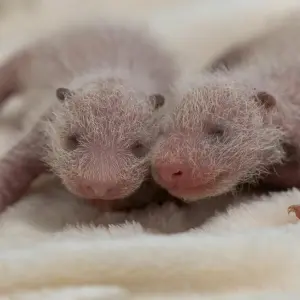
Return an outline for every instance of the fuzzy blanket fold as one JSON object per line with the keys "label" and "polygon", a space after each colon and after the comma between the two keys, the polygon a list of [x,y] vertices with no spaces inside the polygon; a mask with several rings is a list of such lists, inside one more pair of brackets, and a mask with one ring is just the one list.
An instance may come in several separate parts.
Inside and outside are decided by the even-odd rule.
{"label": "fuzzy blanket fold", "polygon": [[[107,293],[119,292],[130,299],[143,299],[145,294],[156,299],[157,295],[165,295],[192,294],[200,296],[210,293],[219,294],[229,293],[238,290],[244,290],[241,299],[248,293],[261,290],[267,291],[296,292],[300,290],[298,281],[300,260],[297,249],[300,247],[299,224],[294,216],[287,214],[286,207],[292,203],[300,203],[300,191],[294,190],[287,193],[276,194],[241,205],[230,208],[226,214],[214,217],[201,228],[175,235],[156,235],[145,232],[138,223],[119,226],[111,226],[108,230],[100,227],[70,227],[60,232],[41,232],[38,226],[27,224],[27,229],[19,228],[19,235],[10,236],[9,242],[3,235],[0,245],[2,249],[0,253],[0,289],[2,293],[10,293],[22,290],[64,289],[74,287],[74,291],[85,286],[107,287],[116,287],[115,291],[104,289]],[[18,207],[8,210],[8,219],[13,220]],[[167,210],[155,217],[168,218]],[[26,205],[34,204],[37,199],[27,199]],[[57,209],[59,212],[61,203],[55,199]],[[77,206],[69,205],[75,211]],[[147,215],[142,218],[152,218]]]}
{"label": "fuzzy blanket fold", "polygon": [[[300,224],[294,215],[288,215],[287,206],[300,203],[300,191],[296,190],[259,197],[251,197],[237,200],[228,207],[232,199],[223,196],[215,200],[219,204],[219,212],[215,214],[213,201],[208,206],[204,202],[193,204],[190,209],[183,210],[169,203],[160,208],[154,206],[143,212],[119,213],[100,213],[68,193],[51,177],[40,180],[20,203],[8,209],[0,218],[0,300],[33,300],[37,299],[92,300],[113,300],[208,299],[238,300],[259,299],[299,299],[300,254]],[[166,45],[176,53],[184,65],[191,65],[193,61],[198,70],[232,45],[257,36],[300,7],[299,1],[256,0],[251,2],[242,0],[226,1],[226,13],[220,0],[206,1],[154,1],[150,6],[149,1],[126,0],[128,4],[117,7],[112,0],[90,1],[88,6],[77,0],[78,6],[65,15],[70,0],[36,1],[27,0],[30,7],[23,13],[25,1],[20,9],[17,0],[12,3],[14,9],[9,8],[10,2],[3,1],[0,6],[5,8],[0,26],[1,54],[8,55],[27,40],[63,26],[71,26],[76,12],[83,21],[100,13],[116,17],[126,18],[140,22],[147,20],[149,26],[159,33]],[[25,97],[16,100],[15,104],[0,114],[0,150],[3,154],[15,141],[12,136],[21,137],[24,132],[15,127],[16,118],[20,119],[20,110],[24,119],[22,124],[31,124],[33,102],[24,102]],[[175,233],[200,225],[201,227],[176,234],[155,234],[156,231]],[[133,14],[130,5],[135,5],[137,11]]]}

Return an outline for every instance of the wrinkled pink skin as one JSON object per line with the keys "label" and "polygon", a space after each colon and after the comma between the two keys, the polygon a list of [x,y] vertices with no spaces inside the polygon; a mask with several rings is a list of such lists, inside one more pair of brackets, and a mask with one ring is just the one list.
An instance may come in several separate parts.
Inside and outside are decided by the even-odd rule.
{"label": "wrinkled pink skin", "polygon": [[[118,86],[114,81],[112,91],[107,83],[104,88],[100,84],[96,84],[95,93],[92,88],[78,90],[68,99],[54,111],[52,120],[46,126],[47,135],[51,143],[47,144],[45,160],[52,169],[62,180],[65,185],[72,193],[87,199],[95,199],[112,200],[127,197],[138,189],[147,176],[149,167],[148,152],[152,145],[152,137],[157,133],[158,129],[152,116],[155,109],[147,98],[140,102],[135,101],[136,94],[122,85]],[[129,96],[123,99],[118,95]],[[104,92],[98,93],[98,87]],[[136,148],[137,143],[142,143],[137,149]],[[125,120],[129,116],[130,122]],[[127,100],[134,99],[134,101]]]}
{"label": "wrinkled pink skin", "polygon": [[[204,73],[202,77],[187,84],[187,88],[182,97],[182,102],[173,112],[166,116],[165,124],[162,129],[162,134],[152,152],[152,174],[157,183],[168,190],[172,195],[190,201],[218,195],[235,190],[237,186],[246,183],[255,183],[261,181],[266,185],[284,188],[295,186],[300,187],[299,156],[299,138],[300,84],[299,45],[293,42],[299,34],[299,27],[294,32],[290,27],[288,33],[277,33],[246,50],[244,60],[233,68],[228,70],[217,70],[213,73]],[[292,154],[286,148],[293,149]]]}
{"label": "wrinkled pink skin", "polygon": [[[42,173],[47,172],[47,167],[39,158],[37,153],[42,151],[43,143],[43,134],[38,130],[33,130],[22,140],[13,147],[0,161],[0,212],[7,208],[6,207],[19,200],[22,195],[26,193],[32,181]],[[40,128],[40,125],[35,128]]]}
{"label": "wrinkled pink skin", "polygon": [[[10,195],[0,198],[0,202],[11,203],[20,197],[39,173],[45,171],[43,161],[47,164],[51,171],[59,176],[67,188],[73,193],[86,199],[99,200],[114,200],[128,197],[139,189],[149,174],[150,163],[148,153],[158,134],[158,122],[166,105],[153,101],[153,95],[158,94],[168,98],[169,88],[177,76],[177,69],[171,57],[159,48],[155,40],[148,36],[147,32],[99,23],[99,27],[75,29],[41,41],[14,55],[0,70],[0,104],[12,93],[19,93],[30,88],[53,89],[53,112],[49,121],[43,123],[42,130],[46,140],[33,139],[32,145],[43,144],[43,151],[38,147],[34,148],[33,162],[29,165],[38,167],[25,167],[24,161],[30,154],[23,147],[27,138],[15,147],[20,155],[16,157],[15,150],[10,151],[0,162],[7,170],[0,175],[0,185],[3,189],[3,195]],[[16,165],[19,169],[23,168],[24,180],[20,181],[18,188],[6,193],[4,186],[14,186],[13,169]],[[55,90],[61,87],[68,88],[73,95],[60,103],[55,96]],[[40,131],[35,127],[32,132]]]}
{"label": "wrinkled pink skin", "polygon": [[[28,190],[31,184],[39,175],[51,171],[41,158],[45,153],[46,136],[41,129],[43,127],[40,121],[33,128],[30,133],[10,150],[0,161],[0,212],[4,211],[7,207],[18,201]],[[96,199],[86,200],[91,204],[98,207],[102,211],[120,210],[143,207],[149,203],[154,203],[161,204],[167,201],[177,201],[169,196],[156,183],[149,179],[145,179],[138,189],[129,196],[121,199],[111,200]]]}
{"label": "wrinkled pink skin", "polygon": [[[4,211],[7,207],[18,201],[28,190],[31,184],[37,177],[43,173],[48,173],[50,170],[48,165],[41,159],[46,153],[47,137],[42,129],[44,120],[41,120],[34,126],[32,130],[5,155],[0,160],[0,212]],[[103,211],[122,210],[142,207],[150,203],[162,204],[166,201],[176,201],[150,179],[145,179],[141,184],[139,188],[130,195],[124,198],[114,200],[92,199],[87,199],[88,202]]]}
{"label": "wrinkled pink skin", "polygon": [[[152,174],[157,183],[168,190],[173,196],[181,198],[187,201],[192,201],[225,193],[233,189],[239,184],[251,181],[255,175],[263,173],[266,165],[271,165],[276,162],[280,162],[284,155],[280,142],[282,134],[270,121],[266,108],[255,99],[255,92],[250,88],[239,86],[240,95],[230,84],[224,86],[217,82],[215,77],[211,84],[205,82],[197,88],[191,89],[184,98],[181,105],[176,109],[164,129],[163,134],[152,151]],[[196,112],[199,114],[200,118],[191,116]],[[245,101],[244,94],[249,100]],[[223,97],[227,94],[227,98]]]}

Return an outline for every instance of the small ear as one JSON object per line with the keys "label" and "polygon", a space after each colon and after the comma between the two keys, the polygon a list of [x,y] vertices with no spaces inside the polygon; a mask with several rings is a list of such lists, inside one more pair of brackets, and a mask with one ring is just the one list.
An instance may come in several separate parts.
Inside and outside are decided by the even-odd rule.
{"label": "small ear", "polygon": [[163,95],[159,94],[154,94],[149,97],[150,101],[154,107],[155,110],[163,106],[165,102],[165,97]]}
{"label": "small ear", "polygon": [[299,156],[299,147],[297,145],[290,141],[291,142],[283,142],[282,145],[284,151],[286,156],[286,160],[293,161],[297,161]]}
{"label": "small ear", "polygon": [[275,97],[274,97],[270,94],[266,92],[262,91],[263,92],[259,92],[255,95],[255,99],[258,103],[262,105],[267,109],[269,109],[275,106],[276,105],[276,101]]}
{"label": "small ear", "polygon": [[65,88],[58,88],[56,91],[56,95],[57,99],[61,101],[65,101],[67,99],[71,98],[73,94],[69,89]]}

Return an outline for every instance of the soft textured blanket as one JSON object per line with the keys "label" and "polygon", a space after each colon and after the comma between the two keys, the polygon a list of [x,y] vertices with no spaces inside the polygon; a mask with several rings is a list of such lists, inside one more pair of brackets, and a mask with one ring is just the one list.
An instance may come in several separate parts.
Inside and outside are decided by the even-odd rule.
{"label": "soft textured blanket", "polygon": [[[287,215],[287,207],[292,204],[300,203],[300,192],[296,190],[257,198],[234,199],[223,197],[195,204],[185,210],[170,204],[159,207],[153,206],[144,211],[134,211],[128,214],[120,213],[100,213],[90,206],[66,192],[52,177],[41,179],[21,202],[7,210],[0,218],[0,299],[52,299],[74,300],[79,299],[189,299],[299,299],[300,253],[300,225],[294,215]],[[148,2],[130,0],[118,10],[111,1],[89,1],[90,8],[83,8],[82,1],[76,2],[78,7],[68,14],[58,10],[59,3],[64,10],[73,1],[41,1],[28,1],[32,6],[24,12],[18,9],[18,1],[11,2],[13,9],[3,0],[3,20],[0,24],[0,37],[3,55],[8,54],[32,37],[67,24],[75,20],[74,13],[82,17],[97,16],[97,12],[142,21],[153,16],[152,28],[160,33],[167,46],[178,54],[184,65],[194,63],[199,69],[230,45],[252,38],[272,26],[288,12],[294,12],[300,5],[295,1],[227,1],[225,6],[222,1],[189,1],[184,7],[167,0]],[[26,105],[22,104],[23,98],[14,100],[0,116],[0,152],[5,152],[25,132],[16,127],[15,119],[22,109],[24,119],[18,125],[30,124],[33,117],[31,101]],[[156,230],[167,233],[181,232],[169,235],[155,234]],[[128,2],[135,4],[134,17]],[[176,18],[182,18],[182,26],[175,22]],[[163,12],[163,6],[171,8]],[[182,232],[191,227],[199,227]],[[215,214],[216,207],[220,213]]]}

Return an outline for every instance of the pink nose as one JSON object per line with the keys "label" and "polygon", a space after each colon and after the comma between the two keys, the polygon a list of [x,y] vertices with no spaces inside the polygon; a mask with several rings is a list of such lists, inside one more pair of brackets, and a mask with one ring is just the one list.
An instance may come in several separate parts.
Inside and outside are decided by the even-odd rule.
{"label": "pink nose", "polygon": [[77,186],[76,187],[77,191],[84,197],[89,198],[99,198],[103,197],[106,193],[107,192],[107,188],[104,185],[86,181],[87,180],[81,180],[78,182],[76,182]]}
{"label": "pink nose", "polygon": [[192,180],[192,170],[186,166],[182,164],[176,163],[178,164],[163,164],[157,167],[156,171],[159,177],[163,182],[164,183],[169,186],[187,186],[191,184]]}
{"label": "pink nose", "polygon": [[[119,190],[117,184],[109,183],[105,182],[105,183],[97,181],[93,181],[88,179],[78,178],[76,178],[70,185],[70,189],[77,194],[84,198],[91,199],[97,199],[106,198],[110,199],[113,194],[117,194]],[[67,186],[69,186],[68,184],[67,182]]]}

